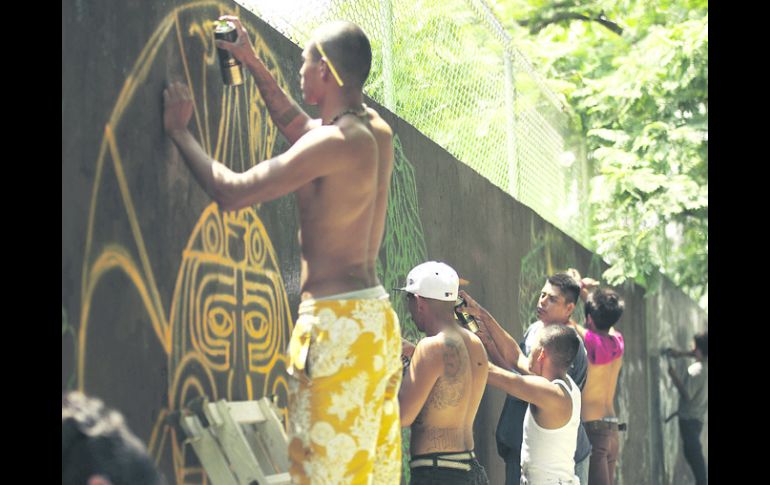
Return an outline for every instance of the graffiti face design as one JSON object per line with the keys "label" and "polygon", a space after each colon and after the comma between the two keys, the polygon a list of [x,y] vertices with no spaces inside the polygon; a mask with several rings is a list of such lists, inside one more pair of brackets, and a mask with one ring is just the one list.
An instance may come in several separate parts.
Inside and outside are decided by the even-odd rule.
{"label": "graffiti face design", "polygon": [[[207,153],[241,172],[272,155],[278,133],[251,77],[241,88],[222,86],[216,60],[211,21],[226,13],[220,3],[203,1],[176,8],[161,21],[140,54],[117,99],[108,122],[96,166],[85,247],[80,324],[78,328],[77,387],[83,391],[91,386],[87,372],[89,332],[105,324],[89,322],[105,305],[95,295],[109,273],[120,272],[134,291],[126,291],[129,297],[137,293],[144,308],[133,307],[127,318],[148,323],[161,348],[167,359],[167,368],[159,368],[160,381],[167,380],[167,390],[154,390],[163,401],[151,407],[155,422],[148,440],[149,451],[166,470],[172,465],[175,482],[199,481],[205,476],[179,433],[165,418],[182,409],[193,399],[202,395],[209,399],[250,400],[273,395],[286,420],[287,395],[285,350],[292,327],[288,299],[272,243],[255,207],[222,214],[214,203],[204,208],[180,256],[149,250],[142,231],[147,219],[154,217],[133,202],[143,188],[136,186],[138,167],[152,166],[144,158],[164,156],[148,147],[135,147],[123,142],[126,131],[118,128],[128,111],[143,125],[153,126],[153,110],[134,110],[135,99],[162,87],[148,79],[157,62],[189,84],[195,109],[191,128]],[[163,294],[156,282],[157,260],[171,257],[180,262],[169,309],[162,304],[169,294]],[[254,35],[254,47],[282,89],[290,92],[275,57],[253,27],[246,26]],[[114,231],[109,224],[115,216],[124,214],[129,232]],[[128,363],[110,363],[114,372],[131,367]],[[133,405],[147,407],[147,403],[123,403],[122,408],[130,413]],[[132,340],[139,357],[147,346]],[[107,195],[116,193],[118,197],[107,200]],[[88,368],[99,367],[95,359]],[[99,215],[110,211],[109,219]],[[115,298],[123,301],[119,291]]]}
{"label": "graffiti face design", "polygon": [[[204,213],[192,236],[184,257],[173,301],[171,318],[173,341],[173,350],[169,365],[174,373],[185,372],[179,369],[188,354],[197,355],[196,360],[209,369],[214,378],[212,384],[222,396],[230,400],[254,399],[262,395],[272,395],[279,385],[281,402],[286,403],[285,383],[277,384],[266,378],[277,364],[285,370],[285,360],[282,354],[287,346],[291,318],[287,298],[269,239],[254,210],[247,209],[234,213],[221,213],[213,203]],[[175,406],[183,406],[186,401],[180,397]]]}
{"label": "graffiti face design", "polygon": [[[232,213],[222,213],[212,203],[204,212],[191,237],[185,252],[173,300],[171,318],[173,344],[169,364],[173,378],[171,383],[170,410],[180,410],[195,397],[204,396],[211,400],[224,398],[233,401],[257,399],[262,396],[275,396],[285,421],[287,417],[288,389],[285,377],[286,359],[284,355],[291,329],[291,317],[286,294],[271,242],[256,212],[251,208]],[[173,441],[175,471],[180,478],[196,473],[196,460],[177,436]]]}

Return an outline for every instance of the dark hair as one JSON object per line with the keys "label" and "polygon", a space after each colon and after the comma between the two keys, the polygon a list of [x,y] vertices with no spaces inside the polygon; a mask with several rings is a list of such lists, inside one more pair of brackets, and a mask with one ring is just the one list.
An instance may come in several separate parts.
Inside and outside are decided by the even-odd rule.
{"label": "dark hair", "polygon": [[321,55],[317,48],[317,43],[321,44],[324,51],[344,82],[362,88],[370,72],[372,59],[371,45],[364,31],[356,24],[344,21],[338,21],[321,26],[314,34],[312,40],[313,44],[312,55],[315,60],[320,59]]}
{"label": "dark hair", "polygon": [[555,324],[546,326],[541,329],[538,337],[542,348],[547,350],[551,360],[554,366],[564,371],[568,369],[574,360],[580,347],[580,342],[577,334],[574,329],[565,325]]}
{"label": "dark hair", "polygon": [[104,475],[113,485],[134,484],[162,485],[166,482],[156,469],[143,444],[127,427],[121,414],[114,410],[107,408],[101,400],[88,397],[81,392],[73,391],[62,395],[62,485],[84,485],[92,475]]}
{"label": "dark hair", "polygon": [[576,303],[580,292],[580,287],[579,285],[572,276],[566,273],[557,273],[551,276],[546,280],[554,287],[559,288],[560,291],[565,298],[566,303]]}
{"label": "dark hair", "polygon": [[697,334],[693,337],[696,347],[696,348],[700,350],[704,357],[708,357],[708,330]]}
{"label": "dark hair", "polygon": [[615,291],[609,288],[596,289],[592,294],[590,294],[585,304],[585,314],[586,318],[590,315],[597,329],[602,330],[606,330],[615,325],[623,313],[624,309],[624,302]]}

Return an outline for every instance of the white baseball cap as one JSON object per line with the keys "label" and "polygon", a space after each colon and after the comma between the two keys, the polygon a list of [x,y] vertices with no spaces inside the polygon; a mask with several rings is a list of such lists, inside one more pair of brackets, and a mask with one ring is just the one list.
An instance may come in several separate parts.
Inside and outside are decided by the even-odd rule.
{"label": "white baseball cap", "polygon": [[407,274],[407,285],[399,290],[411,293],[422,297],[444,301],[454,301],[458,298],[459,280],[458,275],[454,269],[444,263],[435,261],[430,261],[421,264],[415,267]]}

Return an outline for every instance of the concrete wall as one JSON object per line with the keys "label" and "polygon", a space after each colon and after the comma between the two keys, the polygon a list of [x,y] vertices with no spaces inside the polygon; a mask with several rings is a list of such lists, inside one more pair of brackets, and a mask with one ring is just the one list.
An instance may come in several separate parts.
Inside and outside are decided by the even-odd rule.
{"label": "concrete wall", "polygon": [[[287,148],[275,128],[251,80],[241,88],[223,88],[207,23],[238,8],[227,1],[175,2],[101,2],[81,0],[62,5],[62,389],[80,388],[124,412],[132,429],[145,441],[172,483],[201,483],[204,477],[193,456],[166,418],[196,395],[237,400],[277,394],[281,407],[286,406],[285,349],[299,303],[297,225],[293,195],[235,213],[221,213],[198,187],[162,130],[161,101],[165,80],[183,80],[191,86],[197,108],[190,128],[208,151],[232,167],[244,169]],[[606,267],[600,260],[386,110],[369,101],[395,129],[397,153],[385,239],[380,258],[381,279],[388,288],[401,284],[409,268],[427,258],[449,261],[470,284],[469,289],[518,339],[534,317],[534,302],[547,274],[573,265],[584,274],[596,276]],[[705,315],[678,290],[666,284],[660,294],[645,300],[644,289],[631,285],[620,288],[628,306],[619,328],[625,334],[627,351],[617,398],[618,410],[630,429],[622,435],[620,483],[687,483],[692,479],[682,460],[675,421],[664,426],[661,420],[675,408],[674,393],[658,354],[662,345],[688,346],[692,332],[705,326]],[[255,45],[283,87],[299,99],[300,49],[247,12],[241,12]],[[503,401],[502,393],[488,388],[475,427],[478,454],[493,483],[503,483],[504,465],[495,452],[494,431]],[[394,299],[406,336],[419,337],[400,298]]]}

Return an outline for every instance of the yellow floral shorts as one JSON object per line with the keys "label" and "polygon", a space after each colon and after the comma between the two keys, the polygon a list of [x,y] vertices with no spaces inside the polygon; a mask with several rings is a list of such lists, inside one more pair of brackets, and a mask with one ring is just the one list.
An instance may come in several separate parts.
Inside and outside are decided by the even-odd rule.
{"label": "yellow floral shorts", "polygon": [[290,471],[293,483],[330,485],[351,484],[397,485],[400,481],[401,465],[401,439],[398,394],[401,378],[401,338],[399,321],[382,286],[344,295],[350,299],[305,300],[300,306],[298,320],[294,328],[289,346],[290,367],[289,402],[289,442]]}

